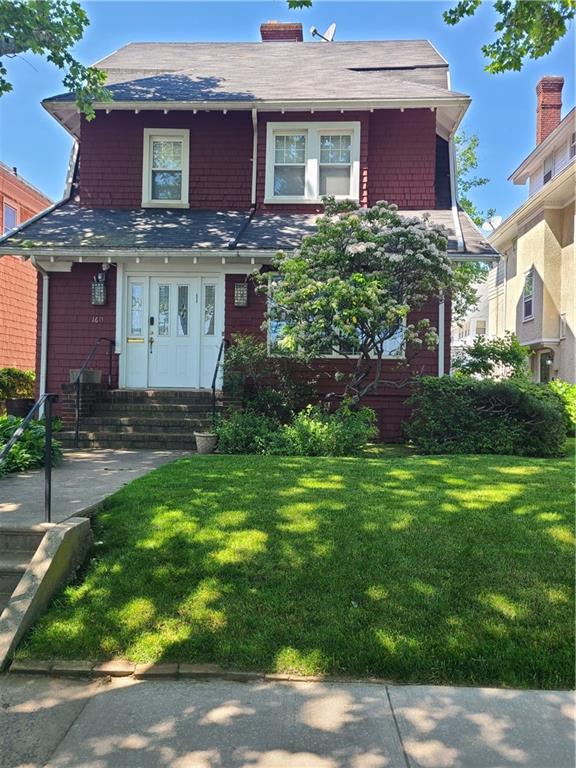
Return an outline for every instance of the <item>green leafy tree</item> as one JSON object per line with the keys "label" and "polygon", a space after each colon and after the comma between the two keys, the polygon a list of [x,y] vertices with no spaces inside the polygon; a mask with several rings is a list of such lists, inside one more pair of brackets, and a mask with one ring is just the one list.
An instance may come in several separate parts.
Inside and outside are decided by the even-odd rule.
{"label": "green leafy tree", "polygon": [[456,156],[457,174],[457,191],[458,201],[461,206],[470,216],[476,225],[480,225],[495,213],[495,209],[491,208],[484,212],[479,209],[471,199],[471,191],[489,183],[489,179],[475,174],[478,164],[478,154],[479,140],[477,134],[467,135],[463,130],[456,135],[454,140]]}
{"label": "green leafy tree", "polygon": [[97,68],[84,66],[71,54],[71,47],[81,39],[89,21],[87,15],[78,2],[67,0],[0,0],[0,96],[12,90],[12,86],[7,77],[6,59],[21,56],[27,52],[43,56],[64,72],[63,84],[67,91],[75,92],[77,108],[89,119],[94,118],[93,102],[107,100],[109,95],[104,86],[106,74]]}
{"label": "green leafy tree", "polygon": [[507,332],[504,337],[490,339],[484,336],[477,336],[472,343],[462,350],[461,354],[453,360],[453,368],[460,375],[496,378],[507,378],[524,379],[528,378],[528,364],[529,350],[521,345],[516,336],[511,332]]}
{"label": "green leafy tree", "polygon": [[[434,348],[438,342],[438,335],[429,318],[424,317],[410,323],[410,313],[423,308],[430,299],[451,295],[461,309],[466,307],[467,284],[454,276],[458,273],[447,256],[447,239],[444,231],[431,225],[425,218],[399,216],[396,206],[382,201],[371,208],[358,208],[352,201],[337,203],[331,198],[326,198],[324,215],[317,220],[317,232],[303,239],[301,247],[292,253],[279,253],[274,266],[278,277],[268,281],[262,278],[262,288],[269,296],[268,323],[277,328],[283,327],[278,347],[291,353],[298,352],[308,359],[335,353],[354,361],[351,374],[339,379],[345,383],[344,397],[353,407],[384,383],[382,362],[391,351],[406,352],[406,364],[420,347]],[[385,382],[397,387],[399,382]]]}
{"label": "green leafy tree", "polygon": [[[493,29],[497,34],[496,40],[481,47],[482,53],[490,60],[485,69],[491,73],[498,73],[521,70],[525,59],[537,59],[549,53],[557,41],[566,35],[569,22],[574,18],[576,11],[576,0],[497,0],[492,4],[498,18]],[[445,21],[448,25],[456,25],[463,19],[474,15],[483,0],[459,0],[455,7],[442,13]],[[312,0],[288,0],[288,7],[292,9],[307,8],[312,6]]]}
{"label": "green leafy tree", "polygon": [[[557,42],[567,33],[569,22],[573,19],[576,12],[576,0],[548,0],[541,2],[530,0],[496,0],[493,5],[498,17],[494,30],[497,34],[495,41],[482,45],[481,50],[489,62],[486,66],[486,70],[491,73],[498,73],[521,70],[525,59],[537,59],[549,53]],[[444,12],[444,19],[448,25],[456,25],[463,19],[474,15],[481,4],[481,0],[459,0],[455,7]]]}

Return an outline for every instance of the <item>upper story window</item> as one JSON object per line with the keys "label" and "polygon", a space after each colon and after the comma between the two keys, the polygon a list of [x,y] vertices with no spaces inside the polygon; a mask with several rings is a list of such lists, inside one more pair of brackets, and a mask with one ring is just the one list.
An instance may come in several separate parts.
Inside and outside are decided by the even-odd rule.
{"label": "upper story window", "polygon": [[543,168],[543,183],[545,184],[551,180],[553,174],[554,164],[554,158],[553,154],[551,154],[545,158]]}
{"label": "upper story window", "polygon": [[476,336],[484,336],[486,335],[487,325],[486,320],[481,319],[477,319],[479,320],[476,320]]}
{"label": "upper story window", "polygon": [[532,267],[525,275],[522,301],[523,305],[523,320],[528,320],[533,319],[534,287],[534,270]]}
{"label": "upper story window", "polygon": [[572,132],[571,137],[569,151],[569,155],[570,159],[576,157],[576,132]]}
{"label": "upper story window", "polygon": [[184,129],[144,129],[143,177],[142,204],[145,207],[188,207],[189,147],[189,131]]}
{"label": "upper story window", "polygon": [[16,227],[18,222],[18,216],[17,209],[8,203],[3,203],[3,232],[6,232]]}
{"label": "upper story window", "polygon": [[286,123],[268,123],[265,198],[267,203],[321,202],[323,196],[332,195],[338,198],[359,199],[359,166],[360,122],[310,123],[302,124]]}

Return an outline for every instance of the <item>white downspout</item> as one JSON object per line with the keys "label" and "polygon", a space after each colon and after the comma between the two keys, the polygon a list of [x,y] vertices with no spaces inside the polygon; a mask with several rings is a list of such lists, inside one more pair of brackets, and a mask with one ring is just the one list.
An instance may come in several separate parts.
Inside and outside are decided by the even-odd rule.
{"label": "white downspout", "polygon": [[[465,246],[464,240],[459,217],[457,194],[457,166],[453,140],[453,134],[451,134],[448,140],[450,180],[451,210],[452,214],[454,230],[457,239],[458,251],[464,252]],[[439,301],[438,312],[438,334],[439,338],[438,349],[438,377],[445,375],[445,346],[446,342],[445,335],[445,303],[443,298]]]}
{"label": "white downspout", "polygon": [[256,207],[256,196],[257,174],[257,162],[258,140],[257,108],[253,108],[252,111],[253,137],[253,144],[252,175],[251,200],[251,207]]}
{"label": "white downspout", "polygon": [[[39,392],[39,396],[46,394],[47,370],[48,332],[49,300],[49,273],[39,265],[34,254],[30,259],[34,267],[42,276],[42,304],[41,327],[40,361]],[[38,415],[42,416],[44,411],[43,405]]]}

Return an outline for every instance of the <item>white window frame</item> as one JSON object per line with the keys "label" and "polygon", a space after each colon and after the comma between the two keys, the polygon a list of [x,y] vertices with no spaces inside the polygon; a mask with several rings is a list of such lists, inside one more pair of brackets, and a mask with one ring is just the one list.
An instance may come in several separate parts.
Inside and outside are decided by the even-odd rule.
{"label": "white window frame", "polygon": [[[142,207],[159,208],[189,208],[189,129],[145,128],[143,140],[142,191]],[[180,200],[154,200],[151,193],[152,187],[151,158],[152,140],[172,140],[182,141],[182,195]]]}
{"label": "white window frame", "polygon": [[[555,163],[554,152],[545,157],[542,168],[543,180],[543,184],[547,183],[553,178],[554,174],[554,169]],[[550,169],[546,170],[547,164],[549,164],[549,168]]]}
{"label": "white window frame", "polygon": [[[532,267],[524,273],[524,281],[522,295],[522,310],[523,322],[529,321],[534,319],[535,286],[535,272],[534,267]],[[531,294],[526,294],[526,282],[529,275],[532,277],[532,290]],[[526,303],[529,299],[531,302],[531,313],[526,315]]]}
{"label": "white window frame", "polygon": [[[361,125],[359,121],[334,121],[330,122],[267,122],[266,157],[265,204],[297,204],[301,203],[316,204],[323,202],[319,191],[320,177],[320,135],[351,135],[350,195],[334,196],[338,199],[348,199],[359,201],[360,193],[360,129]],[[305,194],[301,196],[274,196],[275,135],[294,135],[303,133],[306,137]]]}
{"label": "white window frame", "polygon": [[571,135],[569,146],[569,158],[571,159],[575,157],[576,157],[576,132],[572,132]]}
{"label": "white window frame", "polygon": [[[9,200],[4,200],[2,205],[3,223],[3,234],[18,226],[20,218],[20,213],[19,206],[15,203]],[[6,208],[12,209],[15,213],[16,222],[14,227],[8,228],[6,224]]]}

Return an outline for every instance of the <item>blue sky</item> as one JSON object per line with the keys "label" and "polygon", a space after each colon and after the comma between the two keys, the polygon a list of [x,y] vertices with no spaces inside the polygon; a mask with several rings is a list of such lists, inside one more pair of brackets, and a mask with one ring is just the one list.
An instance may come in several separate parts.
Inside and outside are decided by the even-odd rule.
{"label": "blue sky", "polygon": [[[484,3],[475,16],[449,28],[442,20],[442,13],[451,3],[406,1],[402,2],[332,2],[328,0],[315,0],[313,8],[299,11],[289,11],[285,2],[145,2],[134,0],[130,2],[83,2],[92,23],[75,52],[84,63],[92,63],[130,41],[258,41],[260,22],[272,19],[301,21],[306,32],[312,24],[324,31],[332,21],[337,23],[336,40],[429,38],[451,65],[452,88],[468,94],[474,99],[463,124],[463,129],[480,137],[479,173],[490,178],[490,184],[476,192],[475,201],[482,208],[494,207],[504,217],[526,198],[526,189],[508,183],[507,177],[534,146],[535,126],[535,84],[545,74],[564,75],[564,114],[574,106],[574,29],[560,42],[549,56],[526,64],[520,73],[489,75],[484,70],[485,62],[480,50],[481,44],[492,40],[495,15],[490,2]],[[71,138],[40,106],[41,99],[62,91],[60,71],[38,57],[27,56],[5,62],[15,91],[0,98],[0,158],[55,200],[62,196]]]}

